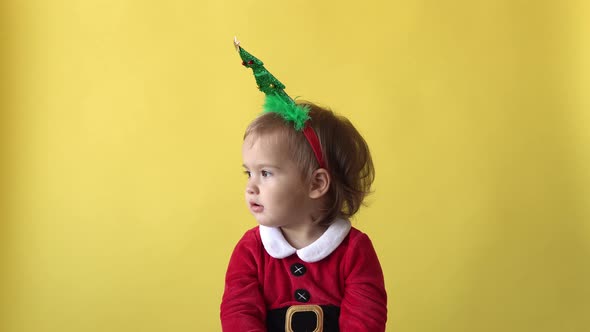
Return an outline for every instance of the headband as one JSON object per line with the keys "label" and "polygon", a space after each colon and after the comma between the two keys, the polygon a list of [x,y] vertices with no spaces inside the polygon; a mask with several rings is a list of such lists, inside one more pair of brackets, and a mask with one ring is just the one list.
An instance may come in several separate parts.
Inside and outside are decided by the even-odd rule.
{"label": "headband", "polygon": [[259,90],[265,93],[264,113],[274,113],[279,115],[287,122],[293,125],[294,129],[303,133],[305,137],[312,149],[320,168],[326,168],[320,143],[318,138],[310,123],[309,110],[309,106],[296,104],[294,100],[285,93],[285,86],[269,72],[265,68],[263,62],[258,59],[240,47],[240,43],[234,36],[234,45],[242,60],[242,65],[252,69]]}

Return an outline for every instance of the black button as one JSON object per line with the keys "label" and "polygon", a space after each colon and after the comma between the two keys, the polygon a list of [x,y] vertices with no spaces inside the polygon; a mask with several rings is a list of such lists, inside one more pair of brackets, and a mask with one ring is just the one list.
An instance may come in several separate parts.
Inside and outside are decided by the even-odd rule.
{"label": "black button", "polygon": [[306,269],[304,265],[300,263],[296,263],[292,265],[291,265],[290,269],[292,274],[295,276],[301,276],[306,273]]}
{"label": "black button", "polygon": [[297,289],[295,292],[295,298],[298,302],[302,302],[305,303],[309,301],[311,296],[309,292],[307,290],[303,289]]}

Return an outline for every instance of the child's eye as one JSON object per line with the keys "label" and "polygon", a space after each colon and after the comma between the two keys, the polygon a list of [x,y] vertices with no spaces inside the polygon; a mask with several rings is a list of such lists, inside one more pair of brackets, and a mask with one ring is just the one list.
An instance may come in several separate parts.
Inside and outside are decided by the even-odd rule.
{"label": "child's eye", "polygon": [[244,171],[244,175],[245,173],[249,179],[251,177],[251,175],[250,171],[246,171],[248,170]]}
{"label": "child's eye", "polygon": [[262,171],[261,172],[262,177],[267,177],[273,175],[269,172],[264,170]]}

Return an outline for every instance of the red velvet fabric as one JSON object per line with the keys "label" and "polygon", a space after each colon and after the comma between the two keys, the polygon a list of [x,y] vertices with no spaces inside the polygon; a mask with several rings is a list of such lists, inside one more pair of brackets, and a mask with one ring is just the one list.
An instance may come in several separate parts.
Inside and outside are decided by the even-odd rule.
{"label": "red velvet fabric", "polygon": [[[258,226],[246,232],[235,248],[230,260],[226,276],[226,283],[221,305],[221,320],[223,331],[230,332],[238,331],[251,332],[266,331],[266,314],[268,310],[301,304],[335,305],[341,308],[339,323],[341,332],[385,331],[387,316],[387,300],[382,271],[377,255],[368,236],[353,227],[342,243],[327,257],[317,262],[311,263],[304,262],[295,254],[283,259],[276,259],[268,255],[261,242]],[[296,289],[306,289],[310,294],[310,301],[306,303],[298,302],[295,298]],[[291,266],[295,263],[303,264],[307,270],[304,275],[296,276],[291,273]]]}

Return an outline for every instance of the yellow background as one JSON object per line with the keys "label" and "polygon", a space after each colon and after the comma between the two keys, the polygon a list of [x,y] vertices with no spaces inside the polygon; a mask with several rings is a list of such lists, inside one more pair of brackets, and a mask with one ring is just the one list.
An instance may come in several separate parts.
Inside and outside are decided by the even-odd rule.
{"label": "yellow background", "polygon": [[58,1],[8,0],[0,4],[2,97],[1,128],[0,331],[37,332],[220,331],[218,314],[226,264],[234,245],[245,230],[256,225],[243,204],[244,178],[241,167],[241,137],[246,124],[259,112],[263,97],[231,45],[234,34],[287,86],[287,93],[329,106],[352,120],[371,145],[377,171],[374,193],[353,223],[372,237],[383,264],[389,296],[389,331],[581,331],[590,328],[590,115],[590,7],[586,1],[314,1],[64,0]]}

